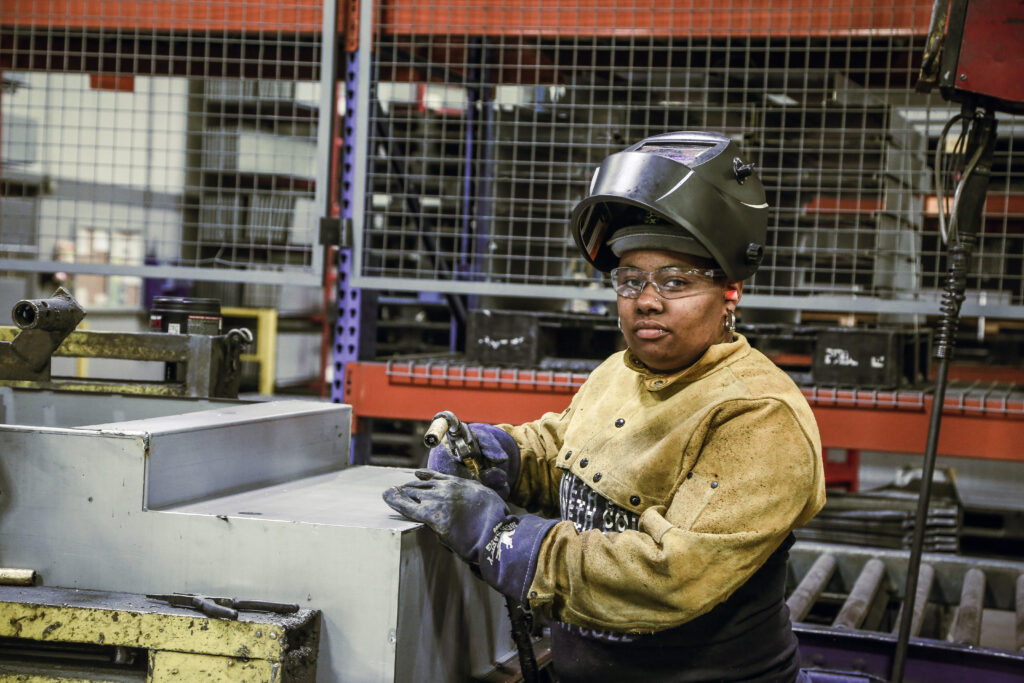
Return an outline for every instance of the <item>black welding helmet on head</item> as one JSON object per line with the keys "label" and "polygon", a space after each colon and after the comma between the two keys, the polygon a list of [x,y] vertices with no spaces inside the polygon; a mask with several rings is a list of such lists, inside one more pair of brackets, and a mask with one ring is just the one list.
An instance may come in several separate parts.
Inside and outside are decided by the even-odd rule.
{"label": "black welding helmet on head", "polygon": [[650,137],[606,158],[594,174],[588,196],[575,207],[570,218],[571,232],[584,257],[600,271],[608,271],[617,265],[619,256],[630,250],[649,249],[674,251],[714,260],[730,280],[740,281],[753,274],[761,263],[766,236],[768,207],[763,186],[751,165],[743,160],[733,140],[721,134],[702,132],[674,132]]}

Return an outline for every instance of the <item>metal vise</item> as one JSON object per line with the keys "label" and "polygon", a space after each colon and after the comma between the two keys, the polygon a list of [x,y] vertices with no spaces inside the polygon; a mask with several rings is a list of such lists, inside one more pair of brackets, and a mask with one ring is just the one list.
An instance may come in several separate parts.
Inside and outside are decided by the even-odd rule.
{"label": "metal vise", "polygon": [[0,341],[0,380],[26,380],[45,381],[50,379],[50,363],[52,355],[85,316],[86,312],[72,295],[61,286],[50,298],[21,300],[12,308],[12,319],[20,331],[12,341]]}

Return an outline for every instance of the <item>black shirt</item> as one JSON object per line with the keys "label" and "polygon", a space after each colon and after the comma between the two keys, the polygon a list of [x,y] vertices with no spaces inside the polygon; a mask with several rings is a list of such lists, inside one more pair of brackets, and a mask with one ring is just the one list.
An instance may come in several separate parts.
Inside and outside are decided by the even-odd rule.
{"label": "black shirt", "polygon": [[[589,683],[639,681],[646,683],[683,683],[719,681],[794,681],[799,670],[799,655],[785,600],[785,587],[788,551],[795,539],[791,534],[754,575],[724,602],[705,614],[680,626],[651,634],[635,634],[587,629],[560,622],[552,624],[552,667],[560,683],[581,682]],[[578,531],[600,529],[605,532],[636,530],[639,517],[599,495],[572,473],[566,473],[561,481],[560,502],[562,519],[572,521]]]}

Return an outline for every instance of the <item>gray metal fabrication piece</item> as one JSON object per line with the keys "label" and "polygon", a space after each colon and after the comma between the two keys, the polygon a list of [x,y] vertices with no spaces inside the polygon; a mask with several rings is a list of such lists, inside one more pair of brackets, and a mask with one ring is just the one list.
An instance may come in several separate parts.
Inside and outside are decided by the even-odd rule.
{"label": "gray metal fabrication piece", "polygon": [[[67,290],[59,287],[54,297],[19,301],[11,311],[16,328],[0,327],[0,386],[103,393],[165,396],[237,398],[239,389],[241,351],[254,341],[249,329],[231,329],[224,335],[74,331],[87,313]],[[165,363],[165,382],[147,382],[53,377],[51,370],[52,356],[113,359],[133,361],[161,361]]]}
{"label": "gray metal fabrication piece", "polygon": [[459,681],[487,671],[513,651],[501,597],[479,581],[426,529],[395,514],[380,498],[385,488],[411,479],[409,469],[348,466],[351,407],[318,401],[249,402],[211,399],[203,401],[136,396],[109,396],[4,388],[0,396],[8,424],[0,425],[0,566],[34,568],[47,586],[142,593],[187,592],[294,603],[323,612],[317,681]]}
{"label": "gray metal fabrication piece", "polygon": [[[252,332],[243,328],[229,330],[225,335],[171,334],[156,332],[125,332],[71,331],[51,356],[58,357],[109,359],[127,361],[162,362],[175,368],[174,378],[156,382],[65,377],[51,377],[49,357],[42,370],[33,374],[18,366],[17,359],[0,365],[0,385],[22,388],[33,388],[92,393],[132,394],[164,397],[235,398],[238,394],[240,375],[240,355]],[[0,344],[11,343],[26,332],[4,325],[0,330]]]}

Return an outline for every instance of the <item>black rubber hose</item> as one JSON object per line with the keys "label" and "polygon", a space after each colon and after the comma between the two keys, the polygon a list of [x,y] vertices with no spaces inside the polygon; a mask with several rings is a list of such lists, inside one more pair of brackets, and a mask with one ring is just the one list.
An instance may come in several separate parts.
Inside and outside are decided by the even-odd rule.
{"label": "black rubber hose", "polygon": [[522,605],[510,597],[506,596],[505,601],[511,625],[512,637],[517,649],[521,672],[524,683],[539,683],[539,667],[533,649],[533,643],[531,637],[531,620]]}

